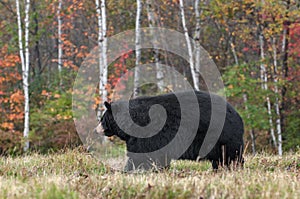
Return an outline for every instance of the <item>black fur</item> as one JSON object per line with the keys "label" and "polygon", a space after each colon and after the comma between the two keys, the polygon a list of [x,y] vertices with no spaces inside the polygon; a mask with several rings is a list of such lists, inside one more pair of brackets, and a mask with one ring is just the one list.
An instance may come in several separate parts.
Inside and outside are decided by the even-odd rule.
{"label": "black fur", "polygon": [[[126,142],[127,150],[128,152],[139,153],[148,153],[159,149],[167,145],[175,136],[180,125],[181,117],[181,111],[178,99],[173,93],[151,97],[139,97],[129,101],[129,110],[132,120],[137,124],[141,126],[145,126],[150,122],[149,111],[150,107],[156,104],[162,105],[165,109],[167,114],[167,120],[164,126],[160,132],[153,136],[148,138],[139,138],[128,135],[118,127],[112,114],[112,107],[117,108],[123,106],[125,102],[120,101],[110,104],[106,102],[105,105],[107,109],[101,120],[102,127],[103,127],[105,136],[111,136],[115,135]],[[239,162],[243,161],[242,155],[244,146],[243,139],[244,128],[242,119],[232,106],[226,102],[226,114],[225,123],[221,135],[213,149],[206,156],[201,158],[210,160],[214,169],[217,169],[219,164],[229,165],[231,161],[236,160]],[[200,111],[200,118],[198,130],[193,142],[187,150],[183,153],[179,159],[197,160],[198,154],[210,123],[211,113],[211,96],[219,100],[223,100],[222,98],[216,95],[211,95],[206,92],[201,92],[195,91],[198,100],[198,104]],[[190,90],[186,92],[176,93],[183,97],[188,96],[184,100],[188,105],[190,109],[193,109],[197,104],[190,103],[189,95]],[[191,121],[194,120],[193,115],[183,115]],[[190,130],[188,125],[184,127],[186,132]],[[121,111],[116,113],[122,118]],[[131,166],[127,170],[133,169]],[[223,157],[225,157],[225,161],[223,161]],[[222,146],[224,150],[222,153]]]}

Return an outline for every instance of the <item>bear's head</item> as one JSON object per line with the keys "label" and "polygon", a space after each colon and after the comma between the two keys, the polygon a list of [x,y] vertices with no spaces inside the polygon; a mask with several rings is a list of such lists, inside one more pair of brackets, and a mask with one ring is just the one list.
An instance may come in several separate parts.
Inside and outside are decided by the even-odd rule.
{"label": "bear's head", "polygon": [[104,103],[104,104],[107,110],[106,110],[101,119],[99,124],[98,125],[95,129],[95,133],[96,133],[110,137],[115,135],[119,137],[121,139],[126,141],[129,137],[129,135],[122,131],[118,126],[114,119],[112,111],[112,105],[113,105],[117,106],[118,104],[117,103],[111,104],[107,102]]}

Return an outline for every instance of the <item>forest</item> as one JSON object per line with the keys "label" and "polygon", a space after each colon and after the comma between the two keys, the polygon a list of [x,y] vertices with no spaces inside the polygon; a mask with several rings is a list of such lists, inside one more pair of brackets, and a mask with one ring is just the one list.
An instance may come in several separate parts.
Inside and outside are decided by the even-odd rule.
{"label": "forest", "polygon": [[[298,198],[300,194],[300,94],[300,0],[111,0],[97,0],[93,1],[73,0],[0,0],[0,198],[166,198]],[[155,96],[176,91],[185,91],[190,89],[213,92],[225,98],[243,118],[232,125],[231,129],[244,123],[244,150],[242,159],[227,166],[220,163],[217,171],[209,161],[172,160],[167,168],[146,171],[136,170],[131,173],[126,170],[124,158],[130,157],[123,142],[116,137],[102,137],[97,134],[98,124],[105,111],[104,103],[145,96]],[[239,128],[239,141],[242,142],[243,129]],[[181,142],[171,149],[179,151]],[[196,155],[200,158],[201,149]],[[189,137],[189,132],[182,138]],[[152,106],[149,113],[151,119]]]}
{"label": "forest", "polygon": [[[107,49],[107,39],[128,30],[136,30],[136,40],[142,28],[155,27],[178,31],[187,38],[185,46],[188,49],[190,40],[195,41],[197,46],[205,49],[221,73],[227,99],[241,114],[245,125],[245,135],[246,153],[253,154],[263,152],[281,155],[290,151],[298,151],[300,146],[300,97],[299,93],[300,63],[300,0],[245,0],[241,1],[221,0],[136,0],[124,0],[120,1],[106,0],[87,1],[77,0],[0,0],[0,110],[0,155],[18,155],[28,151],[45,152],[77,147],[82,145],[73,121],[72,104],[73,88],[77,73],[90,52],[97,46],[101,48],[100,73],[102,80],[95,96],[95,113],[104,101],[113,99],[112,94],[121,76],[138,64],[157,63],[168,65],[185,77],[196,90],[201,89],[201,79],[199,75],[200,61],[191,57],[197,57],[197,50],[188,53],[191,60],[187,61],[166,50],[146,49],[133,50],[125,41],[121,44],[124,51],[123,55],[110,63],[105,57],[110,53]],[[166,73],[157,67],[157,87],[167,87],[162,80]],[[155,88],[149,84],[144,90],[151,93]]]}

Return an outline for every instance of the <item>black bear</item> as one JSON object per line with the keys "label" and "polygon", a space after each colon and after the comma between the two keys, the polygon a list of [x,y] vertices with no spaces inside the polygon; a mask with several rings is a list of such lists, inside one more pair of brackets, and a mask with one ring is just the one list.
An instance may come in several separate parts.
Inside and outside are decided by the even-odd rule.
{"label": "black bear", "polygon": [[[224,165],[229,166],[232,161],[239,163],[243,163],[243,157],[242,157],[244,146],[243,137],[244,131],[244,127],[242,119],[235,109],[221,97],[217,95],[202,91],[183,91],[185,92],[172,93],[156,96],[139,97],[129,100],[129,103],[124,101],[117,101],[110,104],[105,101],[106,110],[99,124],[95,129],[96,133],[104,134],[106,136],[111,136],[115,135],[126,142],[127,154],[129,158],[125,170],[128,171],[138,168],[148,169],[153,168],[154,164],[160,168],[169,166],[171,159],[182,159],[193,160],[206,159],[211,161],[213,169],[218,169],[218,165]],[[130,133],[124,133],[130,131],[130,124],[128,121],[128,116],[137,125],[144,128],[152,122],[151,114],[157,117],[164,117],[151,112],[151,107],[155,105],[160,105],[165,109],[164,113],[166,118],[163,122],[162,128],[158,127],[156,135],[144,136],[135,136]],[[222,106],[218,105],[224,103],[224,114],[223,123],[220,130],[220,133],[215,136],[215,140],[207,145],[211,144],[209,151],[202,156],[199,153],[205,137],[208,133],[212,134],[219,129],[213,127],[209,130],[212,119],[213,111],[215,111],[214,116],[222,115]],[[177,157],[170,155],[172,152],[181,147],[181,141],[177,142],[168,152],[162,152],[148,158],[147,155],[166,147],[176,136],[179,130],[184,133],[180,135],[182,140],[192,138],[188,146],[179,150],[185,150]],[[182,99],[185,104],[185,109],[190,109],[184,113],[181,109],[178,97]],[[191,134],[193,123],[197,124],[195,134]],[[123,119],[123,129],[116,123],[116,117],[122,123]],[[194,110],[199,110],[199,117],[195,114],[188,114]],[[129,114],[123,114],[126,109],[126,105],[129,110]],[[191,99],[191,93],[195,96],[196,102]],[[183,123],[183,119],[188,122]],[[125,131],[124,128],[128,124]]]}

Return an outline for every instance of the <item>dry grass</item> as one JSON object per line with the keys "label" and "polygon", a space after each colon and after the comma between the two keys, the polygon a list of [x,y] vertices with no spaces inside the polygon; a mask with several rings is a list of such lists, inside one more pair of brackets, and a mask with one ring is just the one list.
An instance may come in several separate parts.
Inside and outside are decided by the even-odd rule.
{"label": "dry grass", "polygon": [[247,156],[244,170],[231,171],[229,170],[220,170],[216,173],[212,171],[210,164],[206,162],[199,163],[186,161],[178,161],[174,162],[169,170],[157,173],[151,172],[140,174],[125,174],[117,171],[113,171],[99,162],[88,154],[74,150],[59,154],[45,155],[34,154],[27,156],[13,158],[9,157],[0,159],[0,198],[298,198],[300,195],[300,153],[294,154],[288,154],[281,158],[276,156],[270,156],[266,154],[258,155],[254,157]]}

